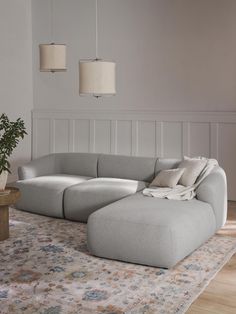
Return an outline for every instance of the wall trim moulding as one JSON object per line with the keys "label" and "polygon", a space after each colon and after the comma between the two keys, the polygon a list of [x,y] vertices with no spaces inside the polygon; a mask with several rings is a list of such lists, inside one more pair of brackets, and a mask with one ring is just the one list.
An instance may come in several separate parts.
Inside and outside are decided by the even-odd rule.
{"label": "wall trim moulding", "polygon": [[229,186],[229,198],[236,201],[236,170],[235,166],[236,154],[236,147],[235,143],[236,131],[236,112],[220,112],[216,111],[212,112],[189,112],[183,111],[174,112],[147,110],[62,110],[45,109],[41,110],[37,109],[32,111],[33,129],[33,135],[32,156],[35,158],[49,153],[66,151],[71,152],[84,152],[107,153],[140,156],[152,156],[180,158],[185,155],[193,156],[202,155],[207,157],[216,158],[227,173]]}
{"label": "wall trim moulding", "polygon": [[170,119],[174,121],[195,121],[199,120],[209,122],[236,122],[236,111],[169,111],[147,110],[106,110],[102,109],[100,110],[86,109],[88,110],[81,109],[77,110],[73,109],[69,109],[65,110],[61,109],[34,109],[32,112],[32,117],[35,118],[45,117],[46,114],[49,117],[55,117],[55,114],[58,118],[61,117],[66,117],[70,118],[71,115],[80,117],[82,116],[86,116],[102,117],[107,116],[111,118],[113,117],[122,116],[122,120],[123,119],[127,120],[136,116],[140,118],[140,116],[148,120],[154,120],[160,121],[165,118],[169,120]]}

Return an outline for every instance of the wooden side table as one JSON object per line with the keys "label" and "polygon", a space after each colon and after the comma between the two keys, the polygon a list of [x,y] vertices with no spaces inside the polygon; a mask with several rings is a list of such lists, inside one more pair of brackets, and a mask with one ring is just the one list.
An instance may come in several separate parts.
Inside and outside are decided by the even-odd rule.
{"label": "wooden side table", "polygon": [[5,194],[1,195],[0,193],[0,241],[9,238],[9,205],[16,203],[20,196],[20,192],[19,189],[12,187],[7,187],[6,190],[10,190],[10,192],[9,194]]}

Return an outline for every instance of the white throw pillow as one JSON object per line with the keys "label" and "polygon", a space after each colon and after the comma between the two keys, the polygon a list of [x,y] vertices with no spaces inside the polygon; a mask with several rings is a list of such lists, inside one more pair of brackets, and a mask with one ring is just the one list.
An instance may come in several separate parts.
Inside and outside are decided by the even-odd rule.
{"label": "white throw pillow", "polygon": [[205,158],[194,158],[184,157],[184,159],[179,165],[180,168],[185,168],[185,170],[182,176],[179,181],[180,184],[186,186],[192,186],[195,182],[207,163],[207,159]]}
{"label": "white throw pillow", "polygon": [[186,169],[182,169],[178,168],[177,169],[173,169],[163,170],[159,172],[159,173],[151,183],[150,186],[166,187],[170,187],[172,188],[176,186],[179,180],[183,174],[185,170]]}

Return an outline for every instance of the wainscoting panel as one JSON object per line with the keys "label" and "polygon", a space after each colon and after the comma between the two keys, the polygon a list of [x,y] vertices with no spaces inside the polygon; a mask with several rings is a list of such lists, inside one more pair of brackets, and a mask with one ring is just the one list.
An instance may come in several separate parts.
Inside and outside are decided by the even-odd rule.
{"label": "wainscoting panel", "polygon": [[115,154],[124,155],[131,155],[132,153],[132,121],[127,121],[117,120],[119,121],[115,121]]}
{"label": "wainscoting panel", "polygon": [[236,169],[235,165],[236,157],[236,112],[169,112],[147,111],[106,111],[102,110],[98,111],[72,110],[33,110],[33,150],[32,154],[33,158],[54,152],[90,152],[139,156],[154,156],[180,158],[185,155],[190,156],[204,156],[218,159],[219,163],[225,170],[227,175],[229,191],[229,199],[236,200]]}
{"label": "wainscoting panel", "polygon": [[228,176],[228,190],[230,197],[232,196],[235,201],[236,199],[235,191],[236,189],[236,158],[235,154],[236,140],[236,124],[228,123],[229,124],[221,123],[218,127],[218,160],[223,163],[224,166],[223,166]]}
{"label": "wainscoting panel", "polygon": [[69,122],[71,122],[67,119],[56,119],[53,121],[54,127],[54,134],[53,146],[54,144],[53,151],[55,151],[56,153],[63,152],[67,152],[69,151],[70,137],[70,133]]}
{"label": "wainscoting panel", "polygon": [[156,155],[156,130],[155,121],[137,121],[137,127],[136,131],[137,137],[137,144],[136,155],[140,156],[144,156],[153,157]]}
{"label": "wainscoting panel", "polygon": [[199,155],[203,156],[210,157],[210,123],[201,123],[199,122],[197,123],[194,122],[189,124],[189,151],[188,155],[190,155],[194,156]]}
{"label": "wainscoting panel", "polygon": [[183,154],[183,123],[181,122],[164,122],[163,125],[163,157],[177,158],[181,158]]}
{"label": "wainscoting panel", "polygon": [[109,120],[95,120],[94,123],[94,152],[99,153],[107,153],[107,154],[111,153],[111,140],[112,136],[111,131],[111,121]]}
{"label": "wainscoting panel", "polygon": [[34,120],[33,121],[33,155],[34,157],[41,156],[48,154],[51,152],[51,120],[49,119],[36,119]]}
{"label": "wainscoting panel", "polygon": [[90,147],[90,120],[86,119],[82,120],[78,119],[73,121],[72,130],[73,137],[72,140],[72,151],[81,152],[88,152]]}

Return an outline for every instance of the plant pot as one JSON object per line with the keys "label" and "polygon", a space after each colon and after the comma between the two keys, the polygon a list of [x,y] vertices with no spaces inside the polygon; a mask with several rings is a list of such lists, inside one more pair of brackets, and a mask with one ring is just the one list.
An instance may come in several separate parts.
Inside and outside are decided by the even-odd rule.
{"label": "plant pot", "polygon": [[8,176],[8,172],[6,171],[2,171],[4,172],[0,173],[0,191],[3,191],[5,189],[7,181]]}

